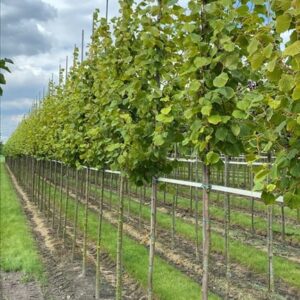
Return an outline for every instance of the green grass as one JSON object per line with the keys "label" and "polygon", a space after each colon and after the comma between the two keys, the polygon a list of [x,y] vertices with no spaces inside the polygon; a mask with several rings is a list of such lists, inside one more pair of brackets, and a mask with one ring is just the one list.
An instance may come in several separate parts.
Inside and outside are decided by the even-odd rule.
{"label": "green grass", "polygon": [[[251,220],[251,215],[246,213],[232,210],[230,220],[231,225],[236,226],[241,226],[251,232],[252,227]],[[285,229],[285,233],[288,235],[293,235],[293,240],[300,242],[300,226],[293,226],[289,224],[286,224]],[[224,209],[217,206],[211,205],[210,210],[211,217],[217,220],[222,222],[224,219]],[[267,224],[267,220],[259,216],[254,216],[254,228],[266,233]],[[185,208],[189,208],[189,203],[188,199],[178,196],[178,207]],[[281,225],[273,221],[273,232],[281,233]],[[172,199],[173,195],[167,194],[166,199],[166,203],[172,203]],[[199,201],[199,211],[203,210],[202,209],[202,201]],[[163,193],[158,193],[159,198],[162,199],[163,197]],[[225,196],[221,196],[219,201],[220,203]],[[200,192],[198,197],[201,197]]]}
{"label": "green grass", "polygon": [[[253,271],[267,275],[268,258],[266,253],[257,249],[257,248],[246,245],[236,240],[230,240],[230,256],[232,260],[248,268]],[[287,259],[276,256],[274,256],[274,266],[275,276],[300,289],[300,265],[296,263],[287,260]],[[195,234],[194,225],[187,222],[179,218],[176,218],[176,233],[194,242],[196,241]],[[212,232],[211,235],[211,245],[213,251],[224,254],[224,238],[219,234]],[[157,224],[162,228],[170,230],[172,223],[172,216],[161,212],[157,212]],[[130,201],[130,212],[134,215],[138,216],[139,212],[139,204],[134,201]],[[142,212],[142,219],[149,221],[150,219],[150,211],[149,207],[143,205]],[[113,195],[112,200],[115,206],[117,202],[117,195]],[[128,204],[128,197],[124,197],[125,209]],[[105,197],[109,199],[109,192],[105,191]],[[202,232],[200,228],[199,233],[199,238],[202,239]]]}
{"label": "green grass", "polygon": [[39,280],[43,280],[43,267],[33,238],[26,219],[15,191],[6,171],[3,163],[0,163],[1,188],[0,201],[0,218],[1,222],[0,231],[0,269],[6,271],[19,271],[23,272],[26,278],[33,277]]}
{"label": "green grass", "polygon": [[[174,295],[176,295],[176,299],[180,300],[191,299],[199,299],[201,296],[201,289],[199,283],[194,281],[174,267],[169,264],[163,259],[157,256],[156,257],[153,278],[155,295],[162,300],[174,299]],[[141,283],[145,289],[147,286],[148,258],[148,249],[124,234],[123,256],[123,264],[127,272]],[[116,261],[117,229],[107,221],[104,221],[102,225],[102,246],[109,254],[112,259]],[[88,238],[96,243],[97,237],[97,231],[98,215],[90,209],[88,219]],[[84,228],[84,205],[79,202],[78,219],[79,221],[78,226],[82,232]],[[74,217],[75,205],[75,200],[70,200],[67,213],[68,218],[72,221]],[[64,193],[63,195],[62,202],[62,209],[64,212],[66,198]],[[210,299],[220,299],[215,294],[210,294]],[[53,189],[51,186],[51,192],[53,197]],[[60,201],[56,201],[57,205]]]}

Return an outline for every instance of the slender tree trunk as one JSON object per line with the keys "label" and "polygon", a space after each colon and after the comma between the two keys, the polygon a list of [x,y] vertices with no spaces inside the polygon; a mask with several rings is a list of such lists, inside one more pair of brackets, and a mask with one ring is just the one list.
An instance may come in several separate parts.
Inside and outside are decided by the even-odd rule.
{"label": "slender tree trunk", "polygon": [[272,205],[268,205],[267,209],[268,217],[268,264],[268,286],[269,298],[272,299],[274,291],[274,281],[273,262],[273,234],[272,225],[273,213],[273,209]]}
{"label": "slender tree trunk", "polygon": [[[225,243],[224,247],[225,251],[225,255],[226,280],[226,284],[225,299],[229,299],[230,287],[230,267],[229,252],[230,248],[229,239],[229,205],[230,197],[229,193],[225,193],[224,204],[224,231]],[[228,185],[228,175],[229,177],[228,168],[228,156],[225,156],[225,160],[224,179],[225,177],[224,186],[227,187]]]}
{"label": "slender tree trunk", "polygon": [[55,222],[56,206],[56,201],[57,185],[57,161],[55,161],[54,170],[54,188],[53,203],[53,207],[52,224],[53,229],[54,227]]}
{"label": "slender tree trunk", "polygon": [[[194,187],[190,186],[190,211],[192,217],[193,214],[193,188]],[[188,164],[189,170],[188,168],[189,176],[189,180],[192,181],[193,179],[193,163],[191,162],[189,163]]]}
{"label": "slender tree trunk", "polygon": [[32,188],[31,193],[33,202],[35,202],[35,197],[34,197],[35,195],[34,191],[35,187],[35,160],[32,156],[32,180],[31,178],[32,182]]}
{"label": "slender tree trunk", "polygon": [[202,298],[203,300],[207,300],[208,298],[208,288],[209,270],[208,265],[209,267],[209,257],[210,235],[209,212],[209,166],[204,163],[203,164],[203,186],[204,184],[203,193],[203,246],[202,244],[203,250],[203,267],[202,290]]}
{"label": "slender tree trunk", "polygon": [[284,204],[282,204],[281,207],[281,221],[282,229],[281,231],[282,241],[285,242],[285,217]]}
{"label": "slender tree trunk", "polygon": [[167,190],[167,186],[165,185],[163,197],[163,203],[165,206],[166,202],[166,196]]}
{"label": "slender tree trunk", "polygon": [[37,170],[38,172],[37,176],[38,174],[37,195],[37,206],[39,210],[40,208],[40,191],[41,175],[41,162],[42,161],[38,160],[38,165]]}
{"label": "slender tree trunk", "polygon": [[174,195],[172,199],[172,224],[171,241],[171,247],[174,251],[175,247],[175,242],[176,226],[176,218],[175,214],[176,210],[175,211],[176,203],[176,196]]}
{"label": "slender tree trunk", "polygon": [[69,194],[69,168],[70,167],[66,166],[66,177],[65,181],[66,195],[65,207],[64,222],[63,232],[63,236],[64,246],[65,244],[66,231],[67,223],[68,210]]}
{"label": "slender tree trunk", "polygon": [[128,221],[130,217],[131,206],[131,202],[130,187],[129,181],[127,178],[127,186],[126,184],[127,188],[128,204],[128,213],[127,211],[128,217]]}
{"label": "slender tree trunk", "polygon": [[82,268],[82,274],[85,278],[86,274],[86,270],[87,252],[87,236],[88,218],[88,213],[89,195],[89,176],[90,170],[88,167],[86,170],[85,189],[85,206],[84,225],[84,230],[83,245],[83,249]]}
{"label": "slender tree trunk", "polygon": [[44,207],[44,203],[45,199],[44,196],[45,180],[45,160],[42,160],[41,163],[41,175],[42,179],[41,190],[41,210],[43,213]]}
{"label": "slender tree trunk", "polygon": [[[273,298],[274,288],[274,280],[273,259],[273,227],[272,229],[273,223],[273,207],[272,205],[268,205],[267,210],[268,228],[267,232],[268,246],[268,286],[269,298],[271,299]],[[268,153],[268,161],[269,167],[270,169],[271,159],[271,153]]]}
{"label": "slender tree trunk", "polygon": [[77,233],[77,227],[78,215],[79,197],[79,188],[78,184],[79,178],[79,173],[78,169],[76,169],[75,180],[75,186],[76,192],[75,199],[76,203],[75,205],[74,222],[73,240],[72,249],[72,262],[74,259],[75,252]]}
{"label": "slender tree trunk", "polygon": [[143,189],[141,186],[140,190],[139,205],[139,228],[141,231],[142,227],[142,209],[143,193]]}
{"label": "slender tree trunk", "polygon": [[49,161],[49,176],[48,193],[48,205],[47,205],[48,207],[47,222],[49,222],[50,215],[51,211],[50,206],[51,195],[51,191],[52,175],[52,161]]}
{"label": "slender tree trunk", "polygon": [[112,196],[113,182],[113,175],[111,172],[110,181],[110,210],[112,210]]}
{"label": "slender tree trunk", "polygon": [[117,250],[117,255],[116,276],[116,300],[121,300],[122,298],[122,285],[123,287],[122,280],[122,263],[123,241],[123,221],[124,201],[123,196],[124,182],[124,178],[122,174],[120,174],[120,179],[119,200],[118,219]]}
{"label": "slender tree trunk", "polygon": [[59,223],[57,233],[57,235],[59,235],[61,231],[62,221],[62,209],[63,193],[63,163],[61,163],[60,174],[60,193],[59,210]]}
{"label": "slender tree trunk", "polygon": [[[254,206],[255,202],[254,198],[251,198],[251,225],[252,233],[254,236],[255,232],[254,219]],[[251,169],[250,181],[251,191],[253,188],[253,179],[252,166],[251,168],[250,171]]]}
{"label": "slender tree trunk", "polygon": [[96,262],[96,274],[95,293],[95,297],[96,299],[100,299],[100,283],[101,285],[100,278],[100,263],[101,247],[102,229],[103,209],[104,189],[104,179],[105,173],[103,168],[102,172],[101,183],[101,192],[99,204],[99,208],[98,225],[97,245]]}
{"label": "slender tree trunk", "polygon": [[[198,187],[196,187],[195,192],[195,226],[196,248],[196,260],[199,261],[200,261],[200,254],[199,235],[199,191]],[[199,182],[198,162],[198,157],[196,154],[195,172],[195,178],[196,182]]]}
{"label": "slender tree trunk", "polygon": [[152,300],[153,298],[153,279],[154,261],[155,249],[156,229],[156,212],[157,192],[157,183],[155,178],[153,178],[152,181],[152,185],[151,206],[151,211],[150,232],[150,241],[149,256],[149,260],[148,281],[148,300]]}

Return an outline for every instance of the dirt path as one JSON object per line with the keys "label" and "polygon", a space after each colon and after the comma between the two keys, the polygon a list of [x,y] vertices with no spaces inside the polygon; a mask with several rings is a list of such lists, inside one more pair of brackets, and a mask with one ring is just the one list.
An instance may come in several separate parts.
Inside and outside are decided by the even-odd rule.
{"label": "dirt path", "polygon": [[0,271],[1,284],[0,289],[0,299],[7,300],[38,300],[43,299],[43,295],[41,286],[38,282],[34,281],[26,281],[22,272],[4,272]]}

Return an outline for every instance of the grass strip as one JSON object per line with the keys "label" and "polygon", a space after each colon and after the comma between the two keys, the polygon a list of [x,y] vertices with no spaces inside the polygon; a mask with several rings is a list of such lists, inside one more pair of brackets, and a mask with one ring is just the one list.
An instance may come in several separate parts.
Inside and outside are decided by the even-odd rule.
{"label": "grass strip", "polygon": [[23,212],[17,195],[14,190],[13,185],[8,175],[3,162],[1,162],[0,165],[1,180],[0,185],[0,217],[1,221],[0,232],[0,266],[1,270],[9,272],[10,271],[22,271],[27,278],[33,277],[38,280],[43,280],[43,268],[34,239],[31,233],[26,217]]}
{"label": "grass strip", "polygon": [[[230,218],[231,225],[236,226],[241,226],[250,231],[252,230],[251,215],[250,214],[237,211],[232,212]],[[294,240],[300,243],[300,232],[298,226],[293,227],[289,224],[285,224],[285,234],[289,236],[293,236],[293,240]],[[224,221],[224,210],[217,206],[211,204],[210,211],[211,217],[219,221]],[[267,225],[267,221],[263,218],[256,215],[254,220],[255,228],[261,231],[266,232]],[[183,208],[189,208],[189,199],[178,196],[178,207]],[[281,233],[281,225],[273,221],[273,232]],[[166,203],[171,204],[173,195],[167,194],[166,197]],[[199,211],[203,210],[202,209],[202,203],[203,202],[199,201]],[[163,197],[163,194],[159,193],[158,197],[161,198]],[[222,201],[222,196],[219,201]],[[201,196],[199,194],[199,199]]]}

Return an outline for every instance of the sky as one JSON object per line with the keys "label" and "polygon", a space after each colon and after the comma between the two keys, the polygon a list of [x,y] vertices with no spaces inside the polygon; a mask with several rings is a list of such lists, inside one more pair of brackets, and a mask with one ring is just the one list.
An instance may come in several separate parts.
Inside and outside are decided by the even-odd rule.
{"label": "sky", "polygon": [[[86,0],[82,1],[70,0],[1,0],[1,31],[0,35],[1,57],[6,57],[12,59],[14,64],[10,66],[11,72],[5,74],[7,83],[4,87],[4,91],[1,101],[1,140],[5,142],[16,128],[18,123],[29,110],[32,105],[34,100],[43,94],[43,89],[46,89],[52,72],[57,79],[59,64],[65,65],[66,55],[71,60],[72,52],[75,44],[80,45],[81,41],[81,30],[85,29],[85,43],[89,42],[91,32],[92,20],[92,14],[95,8],[100,8],[101,17],[105,15],[106,0]],[[109,0],[109,17],[117,16],[119,9],[118,0]]]}

